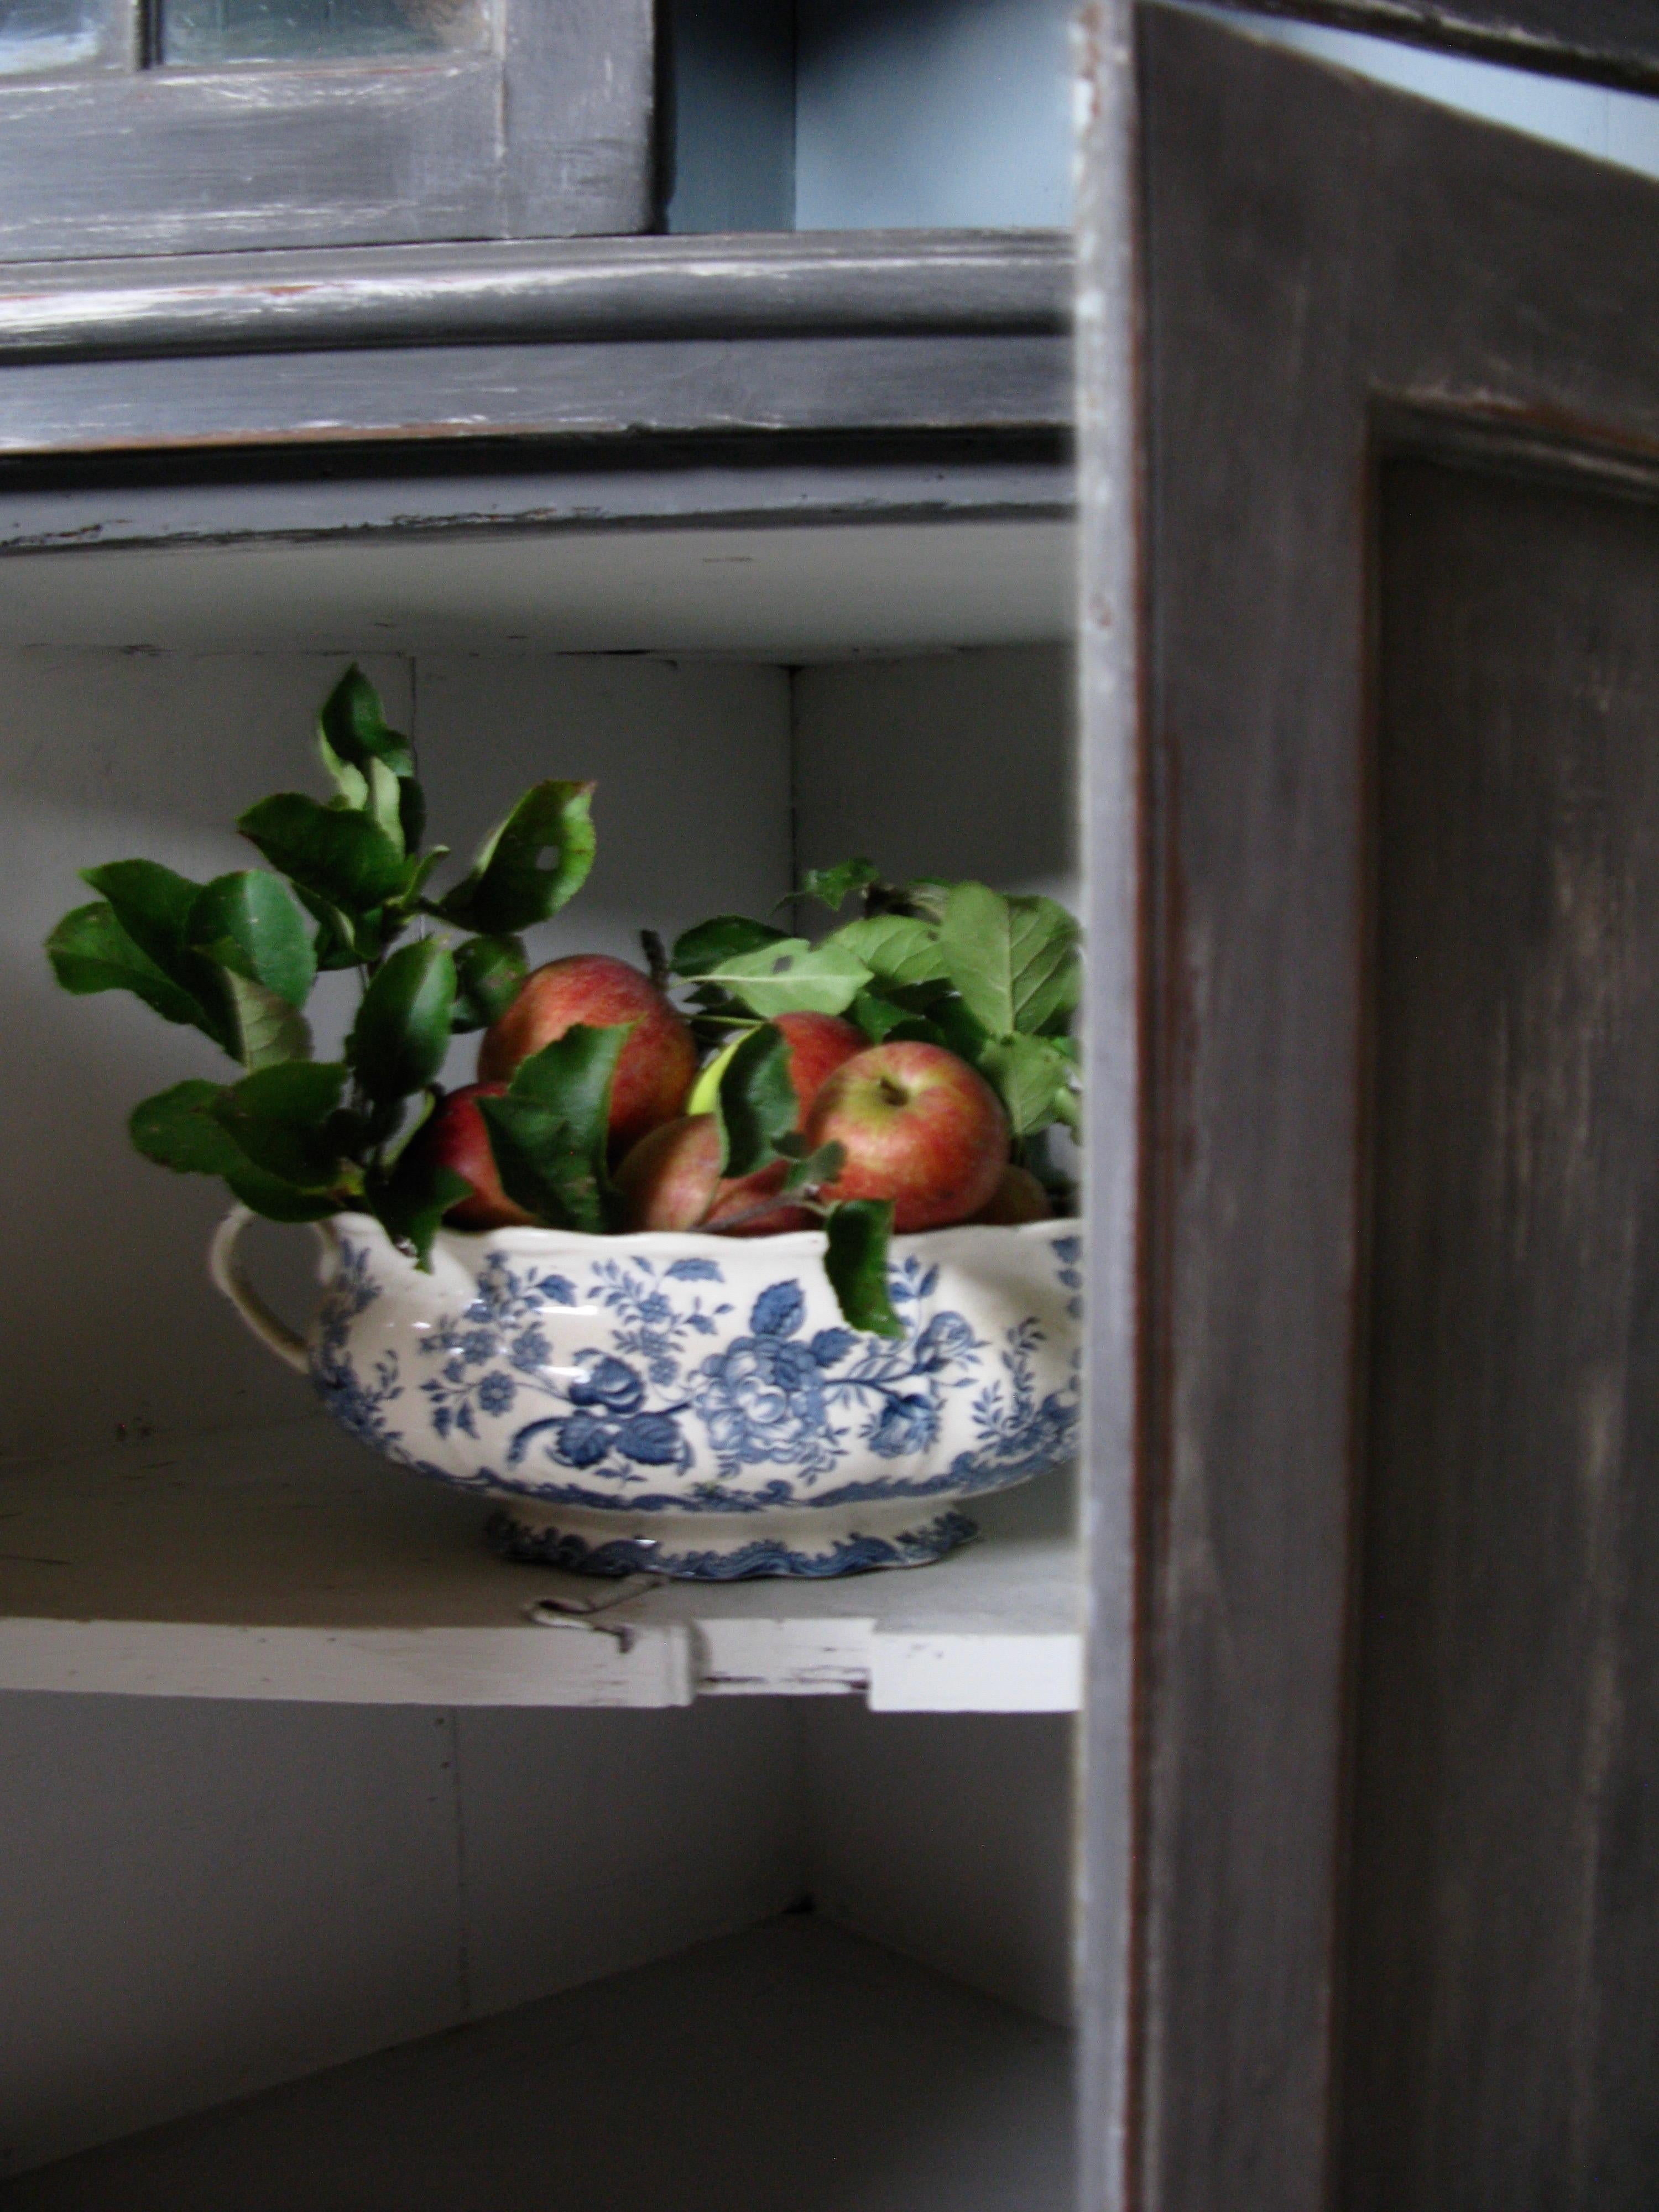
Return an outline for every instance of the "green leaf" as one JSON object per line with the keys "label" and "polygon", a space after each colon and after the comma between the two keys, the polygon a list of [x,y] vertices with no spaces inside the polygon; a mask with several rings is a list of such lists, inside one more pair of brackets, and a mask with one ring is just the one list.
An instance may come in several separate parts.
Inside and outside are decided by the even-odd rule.
{"label": "green leaf", "polygon": [[914,1018],[912,1010],[876,991],[867,989],[858,994],[848,1010],[849,1017],[872,1044],[883,1042],[898,1026]]}
{"label": "green leaf", "polygon": [[414,1252],[419,1268],[429,1272],[432,1243],[447,1211],[471,1194],[472,1185],[454,1170],[441,1164],[418,1148],[404,1151],[389,1173],[368,1177],[365,1202],[397,1245]]}
{"label": "green leaf", "polygon": [[[422,787],[411,774],[402,778],[399,792],[400,830],[404,850],[409,855],[418,852],[424,835],[427,821],[427,805]],[[447,854],[448,848],[441,848],[441,854]]]}
{"label": "green leaf", "polygon": [[845,1165],[845,1149],[840,1143],[833,1141],[793,1159],[777,1194],[782,1198],[834,1183]]}
{"label": "green leaf", "polygon": [[404,854],[366,814],[329,808],[303,793],[275,793],[240,816],[237,827],[274,866],[303,891],[309,891],[354,921],[369,915],[403,889],[406,875]]}
{"label": "green leaf", "polygon": [[259,1213],[278,1221],[298,1222],[320,1218],[336,1209],[332,1200],[301,1190],[258,1170],[246,1157],[214,1113],[220,1101],[228,1095],[228,1087],[192,1079],[141,1103],[130,1117],[129,1132],[135,1147],[145,1157],[175,1171],[218,1175],[225,1179],[237,1198]]}
{"label": "green leaf", "polygon": [[461,927],[483,934],[514,933],[546,920],[564,906],[586,881],[596,853],[596,839],[590,813],[592,784],[549,780],[532,787],[480,847],[469,875],[439,903],[436,911]]}
{"label": "green leaf", "polygon": [[214,878],[196,896],[187,921],[188,944],[222,968],[265,988],[296,1008],[304,1006],[316,976],[317,962],[309,932],[285,884],[276,877],[263,870],[246,870]]}
{"label": "green leaf", "polygon": [[318,735],[318,750],[322,764],[335,788],[337,798],[344,805],[356,811],[362,811],[368,804],[368,785],[364,773],[337,755],[319,728]]}
{"label": "green leaf", "polygon": [[1007,1110],[1013,1134],[1019,1139],[1033,1135],[1057,1121],[1076,1121],[1075,1071],[1072,1060],[1054,1039],[1022,1035],[987,1042],[975,1063],[1000,1094]]}
{"label": "green leaf", "polygon": [[318,720],[319,743],[327,745],[339,760],[366,774],[371,763],[381,763],[399,779],[414,775],[414,758],[408,738],[387,726],[379,692],[355,663],[346,671],[321,707]]}
{"label": "green leaf", "polygon": [[854,956],[830,945],[814,949],[803,939],[784,939],[752,952],[729,957],[700,979],[706,985],[730,993],[765,1020],[791,1011],[811,1011],[829,1014],[841,1014],[871,979],[871,970]]}
{"label": "green leaf", "polygon": [[228,968],[222,975],[229,1012],[233,1056],[251,1072],[290,1060],[309,1060],[313,1048],[307,1018],[286,998]]}
{"label": "green leaf", "polygon": [[820,902],[832,911],[839,911],[849,895],[878,881],[880,873],[868,859],[856,858],[822,869],[808,869],[803,876],[799,896]]}
{"label": "green leaf", "polygon": [[936,927],[921,919],[888,914],[855,921],[825,938],[820,949],[836,946],[864,963],[878,981],[900,986],[911,986],[947,980],[950,974]]}
{"label": "green leaf", "polygon": [[726,1061],[717,1085],[714,1109],[721,1142],[721,1174],[735,1178],[749,1175],[776,1157],[779,1139],[793,1133],[800,1109],[790,1075],[790,1054],[782,1032],[766,1024],[740,1040]]}
{"label": "green leaf", "polygon": [[515,935],[471,937],[456,950],[457,998],[451,1018],[453,1030],[462,1032],[489,1027],[511,1005],[528,971],[528,958],[523,942]]}
{"label": "green leaf", "polygon": [[1006,898],[981,884],[969,882],[952,886],[945,901],[939,938],[951,979],[970,1012],[994,1036],[1034,1031],[1075,1003],[1078,984],[1076,921],[1055,902],[1043,897]]}
{"label": "green leaf", "polygon": [[403,825],[402,787],[398,777],[381,760],[371,759],[366,770],[368,783],[364,810],[402,856],[407,854]]}
{"label": "green leaf", "polygon": [[509,1096],[559,1112],[586,1146],[601,1157],[607,1139],[611,1092],[616,1066],[634,1026],[632,1023],[600,1026],[575,1024],[560,1037],[520,1063],[511,1081]]}
{"label": "green leaf", "polygon": [[854,1329],[889,1338],[902,1338],[904,1329],[889,1296],[887,1263],[894,1209],[890,1200],[843,1200],[831,1208],[827,1219],[826,1271],[846,1322]]}
{"label": "green leaf", "polygon": [[174,982],[143,952],[120,925],[111,905],[100,901],[76,908],[62,919],[46,942],[46,950],[58,984],[77,996],[119,988],[129,990],[169,1022],[198,1027],[220,1042],[220,1034],[194,995]]}
{"label": "green leaf", "polygon": [[201,887],[158,863],[133,859],[81,871],[82,879],[108,902],[123,929],[149,959],[183,988],[190,988],[189,926],[191,914]]}
{"label": "green leaf", "polygon": [[741,915],[719,915],[687,931],[677,939],[668,960],[672,972],[689,980],[702,977],[721,966],[728,958],[751,954],[786,940],[786,933],[764,922]]}
{"label": "green leaf", "polygon": [[568,1123],[554,1110],[509,1097],[478,1099],[497,1170],[507,1195],[549,1225],[598,1234],[608,1226],[603,1186],[592,1160],[575,1140]]}
{"label": "green leaf", "polygon": [[346,1047],[346,1058],[368,1096],[380,1102],[398,1099],[422,1088],[437,1076],[447,1052],[457,984],[455,963],[447,946],[434,938],[406,945],[389,957],[368,986]]}
{"label": "green leaf", "polygon": [[605,1166],[611,1090],[616,1066],[632,1025],[597,1028],[580,1024],[520,1065],[506,1097],[478,1099],[499,1174],[508,1197],[552,1225],[597,1233],[610,1226]]}
{"label": "green leaf", "polygon": [[343,1092],[347,1072],[343,1064],[288,1060],[251,1073],[221,1096],[212,1109],[216,1118],[255,1167],[303,1191],[319,1194],[333,1190],[343,1176],[339,1140],[331,1123]]}
{"label": "green leaf", "polygon": [[359,965],[360,960],[352,925],[337,908],[301,886],[295,885],[295,896],[318,925],[313,939],[313,955],[319,971],[336,971]]}

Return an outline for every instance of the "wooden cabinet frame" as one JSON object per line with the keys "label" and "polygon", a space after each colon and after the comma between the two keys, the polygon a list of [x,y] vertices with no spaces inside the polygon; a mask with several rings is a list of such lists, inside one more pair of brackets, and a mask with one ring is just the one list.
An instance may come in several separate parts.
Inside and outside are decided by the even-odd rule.
{"label": "wooden cabinet frame", "polygon": [[234,65],[214,70],[139,67],[138,0],[126,0],[134,28],[118,46],[136,65],[0,82],[0,260],[64,259],[276,246],[292,247],[643,232],[654,212],[654,6],[640,0],[497,0],[493,48],[405,61]]}
{"label": "wooden cabinet frame", "polygon": [[[1110,5],[1088,14],[1091,172],[1079,242],[1085,659],[1094,975],[1091,1001],[1093,1650],[1089,1720],[1085,2204],[1177,2212],[1308,2212],[1372,2203],[1368,2171],[1343,2164],[1344,2008],[1378,1998],[1375,1958],[1352,1951],[1350,1885],[1358,1529],[1368,1509],[1369,1334],[1376,605],[1380,469],[1398,451],[1651,493],[1659,448],[1659,194],[1649,181],[1390,92],[1183,12]],[[1553,1666],[1567,1711],[1594,1671],[1576,1626],[1583,1584],[1548,1559],[1577,1560],[1570,1482],[1553,1523],[1524,1516],[1503,1540],[1540,1597],[1531,1642],[1506,1626],[1478,1648],[1486,1707]],[[1440,2203],[1484,2203],[1510,2153],[1456,2117],[1464,2051],[1443,2059]],[[1492,1990],[1513,2044],[1588,2030],[1536,2004],[1519,1966]],[[1626,2083],[1593,2124],[1625,2148],[1651,2137],[1640,2087]],[[1554,1355],[1559,1389],[1577,1388],[1565,1347]],[[1655,1572],[1645,1553],[1618,1559],[1618,1573]]]}

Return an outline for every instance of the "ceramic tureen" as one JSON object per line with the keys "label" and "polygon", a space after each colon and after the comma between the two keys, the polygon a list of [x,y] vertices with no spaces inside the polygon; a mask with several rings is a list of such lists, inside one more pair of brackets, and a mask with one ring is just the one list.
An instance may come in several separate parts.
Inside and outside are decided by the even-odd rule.
{"label": "ceramic tureen", "polygon": [[303,1340],[268,1311],[241,1272],[234,1249],[249,1213],[237,1206],[212,1245],[212,1276],[258,1336],[310,1380],[337,1422],[385,1456],[440,1481],[499,1500],[498,1540],[513,1557],[605,1576],[640,1571],[714,1581],[758,1575],[822,1576],[934,1560],[975,1533],[964,1504],[1048,1471],[1075,1453],[1079,1407],[1080,1243],[1076,1222],[957,1227],[894,1238],[888,1279],[904,1334],[893,1340],[848,1328],[824,1273],[822,1231],[747,1240],[693,1232],[594,1236],[543,1228],[437,1233],[428,1273],[419,1271],[372,1218],[346,1212],[320,1223],[322,1300]]}

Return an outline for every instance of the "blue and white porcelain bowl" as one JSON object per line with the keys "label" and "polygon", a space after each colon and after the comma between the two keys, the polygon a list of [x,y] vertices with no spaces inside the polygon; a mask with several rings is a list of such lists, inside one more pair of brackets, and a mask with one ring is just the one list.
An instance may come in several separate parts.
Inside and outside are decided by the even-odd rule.
{"label": "blue and white porcelain bowl", "polygon": [[744,1241],[692,1232],[599,1237],[537,1228],[438,1234],[428,1274],[400,1254],[373,1218],[346,1213],[322,1224],[324,1297],[303,1341],[268,1313],[237,1267],[234,1247],[248,1215],[236,1208],[215,1238],[211,1273],[258,1335],[305,1373],[341,1425],[387,1457],[451,1485],[501,1500],[502,1544],[515,1557],[606,1576],[642,1571],[705,1580],[766,1575],[822,1576],[934,1560],[975,1533],[963,1502],[1043,1474],[1075,1453],[1079,1412],[1080,1243],[1076,1222],[954,1228],[894,1239],[889,1281],[905,1334],[891,1340],[848,1328],[825,1274],[821,1231]]}

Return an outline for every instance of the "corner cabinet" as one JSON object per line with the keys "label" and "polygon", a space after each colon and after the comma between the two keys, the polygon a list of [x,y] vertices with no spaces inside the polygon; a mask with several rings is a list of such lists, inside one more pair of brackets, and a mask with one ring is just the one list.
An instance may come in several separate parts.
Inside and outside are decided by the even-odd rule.
{"label": "corner cabinet", "polygon": [[[1659,937],[1646,735],[1655,698],[1655,188],[1159,6],[1085,13],[1077,246],[1059,233],[543,237],[639,225],[648,27],[614,45],[629,129],[523,133],[514,60],[608,10],[440,9],[453,46],[269,78],[189,48],[243,15],[180,7],[186,64],[88,2],[82,74],[0,80],[21,184],[0,305],[0,777],[11,1060],[0,1118],[13,1162],[0,1469],[0,1756],[9,1784],[0,2136],[17,2207],[568,2203],[728,2212],[1304,2212],[1650,2204],[1657,1829],[1646,1807],[1658,1545],[1645,1498]],[[1089,919],[1088,1430],[1083,1468],[996,1503],[980,1545],[910,1576],[626,1592],[622,1603],[480,1549],[477,1505],[381,1467],[334,1435],[212,1299],[201,1263],[215,1209],[126,1152],[125,1106],[181,1072],[172,1042],[52,995],[38,947],[85,863],[131,849],[229,866],[237,805],[295,777],[317,697],[356,656],[416,737],[434,807],[464,839],[534,775],[595,776],[602,855],[583,914],[599,950],[696,911],[761,910],[847,853],[1080,899]],[[270,167],[204,189],[224,229],[173,232],[176,202],[76,166],[97,115],[235,97],[270,118]],[[341,191],[282,134],[372,84],[382,106]],[[261,230],[268,190],[302,171],[318,227]],[[260,1259],[277,1304],[310,1295],[288,1231]]]}

